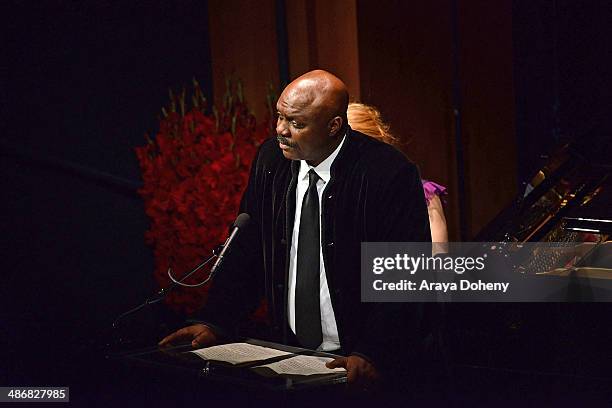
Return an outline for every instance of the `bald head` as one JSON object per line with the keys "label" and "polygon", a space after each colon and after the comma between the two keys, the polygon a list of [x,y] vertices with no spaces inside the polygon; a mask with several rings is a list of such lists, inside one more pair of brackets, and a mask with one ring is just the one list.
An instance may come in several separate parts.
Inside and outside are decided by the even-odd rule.
{"label": "bald head", "polygon": [[349,100],[348,92],[345,84],[337,77],[329,72],[322,70],[314,70],[304,74],[293,81],[284,89],[283,94],[286,94],[295,100],[308,105],[317,110],[319,114],[331,117],[338,116],[345,118]]}
{"label": "bald head", "polygon": [[315,166],[331,154],[341,141],[347,125],[348,92],[346,86],[339,78],[324,70],[313,70],[299,77],[289,84],[282,92],[277,103],[277,130],[279,145],[285,157],[294,160],[305,160]]}

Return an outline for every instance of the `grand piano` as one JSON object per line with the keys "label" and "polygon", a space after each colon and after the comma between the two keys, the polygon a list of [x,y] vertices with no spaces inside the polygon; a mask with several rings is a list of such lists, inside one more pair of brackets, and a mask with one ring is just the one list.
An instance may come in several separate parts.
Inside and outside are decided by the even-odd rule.
{"label": "grand piano", "polygon": [[612,279],[612,139],[606,135],[565,144],[554,152],[526,185],[525,191],[520,195],[475,237],[474,242],[502,242],[508,245],[532,242],[554,243],[563,250],[523,254],[520,265],[514,265],[518,273],[602,279]]}
{"label": "grand piano", "polygon": [[[604,298],[587,298],[572,302],[448,304],[446,311],[447,343],[455,372],[455,386],[462,390],[488,388],[492,394],[510,398],[526,394],[539,398],[545,394],[594,395],[612,401],[612,304]],[[511,251],[525,242],[557,243],[564,251],[528,253],[512,257],[519,260],[513,267],[515,273],[550,276],[555,279],[562,278],[603,282],[612,287],[612,137],[609,133],[584,138],[561,146],[548,156],[521,193],[473,239],[477,242],[498,242]]]}

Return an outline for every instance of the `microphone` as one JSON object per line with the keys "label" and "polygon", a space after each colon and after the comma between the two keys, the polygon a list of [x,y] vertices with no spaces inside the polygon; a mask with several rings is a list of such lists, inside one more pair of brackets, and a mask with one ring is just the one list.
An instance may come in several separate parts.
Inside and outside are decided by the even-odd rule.
{"label": "microphone", "polygon": [[[116,329],[120,320],[127,316],[132,314],[145,307],[156,303],[160,301],[171,291],[178,285],[186,287],[198,287],[203,285],[209,281],[220,266],[223,260],[225,254],[232,242],[236,237],[241,229],[247,226],[250,221],[250,216],[246,213],[240,213],[234,222],[231,233],[223,245],[219,255],[216,254],[217,249],[213,250],[213,255],[185,275],[178,281],[174,279],[170,273],[170,268],[168,274],[173,283],[166,288],[161,289],[155,296],[146,299],[144,303],[118,316],[111,326]],[[182,283],[188,278],[203,267],[216,256],[218,258],[211,269],[207,278],[203,281],[194,285],[189,285]]]}
{"label": "microphone", "polygon": [[[158,293],[159,296],[165,296],[165,293],[173,289],[177,285],[184,287],[193,288],[202,286],[212,279],[216,270],[220,265],[227,250],[233,240],[238,234],[241,229],[247,226],[250,221],[250,216],[245,213],[240,213],[234,222],[232,230],[229,236],[223,245],[217,246],[213,251],[213,255],[179,280],[176,280],[171,273],[171,267],[168,271],[168,275],[172,282],[172,285],[165,289],[161,289]],[[183,283],[184,281],[211,261],[214,257],[218,258],[210,270],[207,278],[199,283],[195,284],[189,284]]]}
{"label": "microphone", "polygon": [[246,213],[239,214],[234,223],[231,233],[223,245],[221,252],[219,254],[217,259],[213,265],[210,272],[210,276],[212,277],[216,271],[221,265],[224,259],[225,254],[228,249],[233,241],[237,236],[241,229],[245,228],[250,222],[250,216]]}

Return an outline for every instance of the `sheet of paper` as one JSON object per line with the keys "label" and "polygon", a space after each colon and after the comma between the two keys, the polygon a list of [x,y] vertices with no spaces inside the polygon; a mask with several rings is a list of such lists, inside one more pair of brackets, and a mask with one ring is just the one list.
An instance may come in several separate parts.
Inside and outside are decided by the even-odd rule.
{"label": "sheet of paper", "polygon": [[298,375],[306,375],[327,374],[347,371],[343,368],[338,368],[330,369],[325,366],[326,363],[333,360],[333,358],[323,357],[298,355],[294,357],[289,358],[276,362],[256,367],[254,368],[264,367],[268,368],[279,374]]}
{"label": "sheet of paper", "polygon": [[232,343],[199,349],[191,352],[206,360],[211,360],[225,362],[232,364],[238,364],[259,361],[267,359],[291,354],[291,353],[266,347],[245,343]]}

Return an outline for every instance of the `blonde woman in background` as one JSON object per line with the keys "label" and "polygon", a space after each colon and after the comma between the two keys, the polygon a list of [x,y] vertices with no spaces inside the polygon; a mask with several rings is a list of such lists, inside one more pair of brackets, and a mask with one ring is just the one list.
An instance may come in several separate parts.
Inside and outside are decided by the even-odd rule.
{"label": "blonde woman in background", "polygon": [[[359,103],[350,103],[347,112],[349,125],[353,129],[370,136],[397,147],[399,144],[399,140],[389,132],[389,125],[382,120],[380,112],[375,107]],[[443,243],[448,242],[448,236],[446,222],[440,196],[446,194],[446,188],[436,183],[426,180],[422,180],[423,187],[427,204],[432,240],[432,242]]]}

